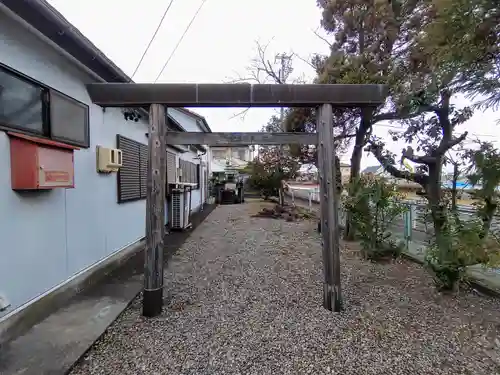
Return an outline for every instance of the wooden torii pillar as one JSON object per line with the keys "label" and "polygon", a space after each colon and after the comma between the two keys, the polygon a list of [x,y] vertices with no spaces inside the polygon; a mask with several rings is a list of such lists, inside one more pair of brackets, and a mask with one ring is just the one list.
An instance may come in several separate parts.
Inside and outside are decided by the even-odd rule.
{"label": "wooden torii pillar", "polygon": [[[163,303],[163,244],[165,232],[164,221],[166,174],[166,144],[180,145],[199,144],[211,146],[229,146],[302,144],[317,145],[320,183],[321,224],[324,272],[323,306],[328,310],[337,312],[342,310],[342,298],[340,276],[338,209],[338,200],[336,196],[336,173],[334,159],[333,120],[332,107],[373,107],[382,104],[386,95],[386,88],[382,85],[328,85],[206,84],[153,84],[98,83],[86,85],[92,102],[103,107],[149,107],[149,166],[147,183],[146,238],[144,277],[143,315],[151,317],[161,314]],[[317,107],[317,133],[223,133],[167,132],[165,107]]]}

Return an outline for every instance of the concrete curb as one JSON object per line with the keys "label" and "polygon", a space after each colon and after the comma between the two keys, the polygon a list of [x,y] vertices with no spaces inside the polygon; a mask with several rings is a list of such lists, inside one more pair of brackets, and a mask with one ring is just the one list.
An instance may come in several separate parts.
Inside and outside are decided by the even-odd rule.
{"label": "concrete curb", "polygon": [[[500,291],[493,288],[487,285],[481,281],[474,278],[468,275],[468,284],[473,288],[477,290],[481,293],[486,295],[492,297],[500,298]],[[415,263],[422,265],[426,264],[423,260],[416,256],[407,252],[402,252],[402,257]]]}

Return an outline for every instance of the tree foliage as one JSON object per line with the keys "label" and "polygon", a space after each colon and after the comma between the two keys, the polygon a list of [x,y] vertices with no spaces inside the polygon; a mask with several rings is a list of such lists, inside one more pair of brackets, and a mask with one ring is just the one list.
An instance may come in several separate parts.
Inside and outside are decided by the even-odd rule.
{"label": "tree foliage", "polygon": [[[318,4],[323,11],[322,26],[332,38],[329,56],[315,56],[312,63],[317,70],[317,83],[366,83],[386,84],[389,89],[385,103],[377,108],[338,111],[333,114],[355,128],[354,147],[351,159],[351,182],[355,182],[359,177],[363,149],[371,152],[392,176],[421,184],[428,202],[435,239],[432,249],[437,251],[433,267],[437,275],[441,266],[452,273],[457,272],[464,259],[453,238],[458,227],[468,230],[449,206],[441,185],[443,167],[451,150],[460,145],[468,134],[459,127],[473,115],[473,107],[456,107],[451,100],[458,93],[487,95],[487,104],[495,104],[500,97],[499,92],[499,2],[495,0],[344,0],[318,0]],[[388,151],[387,144],[391,141],[373,136],[373,126],[379,122],[397,120],[403,125],[403,132],[393,133],[394,141],[402,139],[408,144],[399,157]],[[314,132],[314,112],[298,109],[289,114],[287,124],[290,129]],[[402,170],[397,166],[406,159],[419,165],[415,171]],[[364,207],[351,207],[347,234],[351,233],[349,222],[356,210],[368,210]],[[359,192],[353,188],[350,193],[352,199]],[[485,244],[484,240],[473,249],[477,249]]]}
{"label": "tree foliage", "polygon": [[[244,170],[250,175],[249,182],[252,187],[263,192],[265,196],[277,196],[282,185],[282,181],[296,178],[300,167],[300,165],[296,158],[288,157],[280,151],[278,147],[274,146],[268,146],[259,148],[259,154],[254,161],[250,162]],[[279,163],[280,168],[276,168]]]}
{"label": "tree foliage", "polygon": [[479,102],[483,108],[498,108],[500,104],[500,3],[496,0],[433,0],[425,2],[428,12],[432,14],[432,22],[426,23],[423,36],[420,42],[425,48],[428,55],[432,57],[431,66],[436,66],[458,72],[452,83],[455,89],[466,93],[473,97],[480,95],[482,98]]}
{"label": "tree foliage", "polygon": [[447,211],[446,228],[447,251],[443,251],[443,242],[438,242],[435,236],[426,252],[426,264],[433,272],[435,282],[439,289],[445,291],[456,291],[460,281],[464,278],[466,267],[471,265],[480,264],[489,267],[497,267],[500,263],[500,254],[498,250],[500,246],[500,238],[496,235],[492,235],[487,238],[483,237],[483,221],[476,217],[469,220],[464,220],[455,212]]}
{"label": "tree foliage", "polygon": [[[472,116],[472,108],[458,108],[451,104],[452,95],[459,93],[480,93],[483,88],[493,96],[497,94],[487,82],[495,71],[494,56],[497,45],[493,47],[499,32],[490,20],[497,11],[486,10],[488,2],[474,2],[462,0],[452,4],[446,0],[422,1],[416,9],[419,15],[421,32],[415,34],[409,39],[405,54],[396,62],[408,75],[408,81],[400,87],[402,107],[425,110],[426,114],[405,119],[406,130],[394,137],[401,137],[410,145],[402,151],[401,160],[407,159],[419,165],[414,173],[397,169],[396,156],[385,149],[385,142],[372,137],[368,148],[394,177],[407,179],[421,184],[428,202],[434,231],[434,241],[429,250],[433,260],[430,264],[436,275],[445,285],[449,286],[456,282],[466,258],[475,256],[486,245],[485,241],[479,241],[484,230],[478,232],[473,223],[464,223],[455,212],[450,210],[441,185],[442,168],[446,160],[446,153],[459,144],[468,136],[466,132],[458,132],[459,126]],[[468,43],[477,38],[478,33],[486,39],[473,47],[467,48]],[[469,243],[467,257],[461,245],[465,242]],[[414,91],[419,89],[414,96],[404,95],[405,91]],[[457,242],[461,229],[464,236],[470,236]],[[474,247],[470,243],[475,237],[479,238]],[[498,84],[498,75],[493,78]],[[483,218],[483,227],[488,226]]]}
{"label": "tree foliage", "polygon": [[[336,1],[332,0],[319,0],[318,5],[323,9],[322,26],[335,41],[330,45],[331,52],[329,56],[315,56],[312,62],[317,72],[316,83],[349,84],[384,84],[389,86],[389,101],[374,111],[356,109],[352,110],[340,109],[333,115],[345,121],[347,117],[352,128],[357,128],[364,136],[358,135],[358,141],[366,141],[366,135],[372,124],[381,121],[392,120],[411,115],[404,104],[401,109],[402,96],[406,99],[408,89],[405,85],[408,76],[407,67],[399,62],[407,55],[408,41],[418,33],[419,14],[414,12],[420,1],[389,2],[385,1],[357,0]],[[288,127],[299,130],[308,119],[313,123],[314,114],[304,109],[298,109],[288,117]],[[312,131],[316,129],[307,126],[303,131]]]}
{"label": "tree foliage", "polygon": [[[258,156],[245,168],[245,172],[250,175],[249,182],[252,187],[263,192],[267,196],[279,196],[282,189],[282,181],[296,178],[300,168],[300,162],[298,158],[291,155],[287,147],[273,146],[267,145],[259,147]],[[273,115],[269,120],[267,124],[262,127],[261,132],[280,132],[281,126],[281,121],[279,117]]]}
{"label": "tree foliage", "polygon": [[391,226],[402,214],[408,210],[407,206],[403,202],[403,196],[396,190],[396,186],[380,178],[362,176],[361,178],[351,183],[358,185],[350,190],[357,193],[346,197],[343,203],[344,208],[353,212],[353,217],[359,237],[362,243],[364,256],[369,259],[379,259],[388,256],[398,256],[402,249],[402,245],[398,244],[392,237]]}
{"label": "tree foliage", "polygon": [[467,177],[471,185],[476,188],[474,195],[480,200],[476,205],[477,211],[483,223],[481,236],[485,237],[488,235],[494,216],[497,212],[500,203],[500,199],[498,189],[500,185],[500,151],[494,147],[491,143],[477,141],[479,148],[467,150],[464,155],[471,163],[469,172]]}
{"label": "tree foliage", "polygon": [[448,208],[443,198],[443,191],[441,183],[442,170],[447,152],[466,138],[467,131],[457,136],[453,133],[458,126],[470,117],[472,113],[469,108],[459,109],[450,104],[451,92],[446,89],[441,89],[439,101],[423,104],[433,111],[432,115],[407,120],[407,129],[397,136],[403,138],[409,144],[416,143],[416,151],[410,145],[403,150],[400,160],[407,159],[419,165],[414,172],[398,169],[395,155],[384,148],[386,143],[381,140],[373,138],[368,148],[389,173],[395,177],[409,180],[420,184],[424,191],[424,195],[429,204],[434,232],[438,246],[444,252],[451,252],[448,237]]}
{"label": "tree foliage", "polygon": [[[412,119],[432,110],[429,106],[421,104],[436,102],[441,86],[424,73],[433,71],[427,67],[426,55],[417,53],[416,43],[428,14],[423,0],[384,1],[362,0],[318,0],[318,4],[323,11],[322,26],[332,39],[329,56],[315,56],[312,62],[317,72],[316,83],[351,84],[385,84],[388,88],[388,94],[385,103],[376,108],[364,109],[340,109],[335,112],[335,120],[348,125],[353,135],[354,145],[351,157],[351,181],[355,181],[360,176],[363,149],[370,138],[375,124],[383,121]],[[304,131],[315,131],[314,127],[301,125],[308,119],[313,119],[315,114],[303,109],[297,109],[290,114],[287,123],[289,128]],[[351,224],[352,216],[348,211],[346,237],[351,240],[354,235]],[[432,86],[431,94],[425,91]]]}

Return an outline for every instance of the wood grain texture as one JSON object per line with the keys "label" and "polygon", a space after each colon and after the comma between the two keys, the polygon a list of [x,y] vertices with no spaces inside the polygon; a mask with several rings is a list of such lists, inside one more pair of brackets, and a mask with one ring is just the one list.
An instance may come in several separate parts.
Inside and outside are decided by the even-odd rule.
{"label": "wood grain texture", "polygon": [[324,104],[319,109],[318,123],[319,149],[320,192],[321,216],[321,229],[323,241],[323,257],[325,270],[324,297],[324,307],[332,311],[338,312],[342,310],[342,303],[340,271],[340,238],[338,218],[338,201],[340,197],[337,193],[336,180],[336,174],[341,172],[336,170],[334,142],[332,129],[333,123],[332,106],[328,104]]}
{"label": "wood grain texture", "polygon": [[276,145],[299,144],[304,144],[315,145],[318,141],[318,135],[315,133],[292,133],[288,132],[278,133],[252,132],[211,133],[193,132],[168,132],[168,143],[174,145],[186,145],[197,144],[211,146],[223,146],[227,147],[232,146],[263,145]]}
{"label": "wood grain texture", "polygon": [[340,107],[352,107],[375,106],[382,104],[386,97],[387,88],[383,85],[373,84],[232,84],[208,84],[186,83],[169,84],[125,83],[93,83],[87,85],[87,90],[93,103],[103,106],[120,107],[146,106],[152,103],[159,103],[171,107],[315,107],[327,103]]}
{"label": "wood grain texture", "polygon": [[155,290],[163,287],[163,240],[165,232],[164,220],[165,216],[165,197],[166,175],[166,134],[165,111],[164,106],[159,104],[153,104],[150,106],[149,129],[148,162],[149,166],[147,173],[146,216],[146,242],[144,280],[144,284],[145,290]]}

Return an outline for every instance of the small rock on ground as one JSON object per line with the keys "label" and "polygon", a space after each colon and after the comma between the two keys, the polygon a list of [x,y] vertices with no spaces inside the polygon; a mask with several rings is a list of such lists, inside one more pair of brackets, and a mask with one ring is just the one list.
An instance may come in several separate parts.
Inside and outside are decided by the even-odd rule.
{"label": "small rock on ground", "polygon": [[291,222],[251,217],[249,210],[250,204],[219,207],[198,227],[171,261],[165,273],[166,305],[162,316],[151,319],[142,318],[139,299],[119,318],[73,370],[71,374],[246,374],[392,374],[405,375],[476,374],[486,375],[498,373],[500,366],[500,302],[466,292],[456,297],[444,296],[434,291],[431,279],[419,265],[401,261],[390,264],[375,264],[364,261],[348,248],[342,252],[342,281],[345,311],[337,314],[322,309],[322,269],[320,239],[313,221]]}

